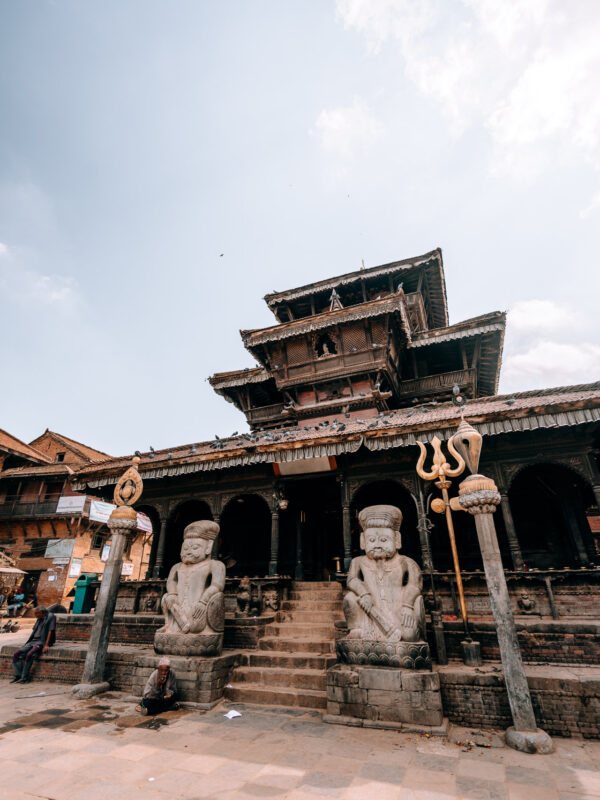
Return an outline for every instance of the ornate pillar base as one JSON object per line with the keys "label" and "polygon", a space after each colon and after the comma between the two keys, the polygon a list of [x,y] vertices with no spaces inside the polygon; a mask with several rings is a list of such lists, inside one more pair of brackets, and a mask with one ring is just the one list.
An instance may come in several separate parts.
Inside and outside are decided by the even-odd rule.
{"label": "ornate pillar base", "polygon": [[534,731],[518,731],[513,727],[509,727],[505,733],[505,741],[508,746],[519,751],[531,754],[547,754],[552,753],[554,749],[554,745],[551,738],[546,732],[539,728]]}

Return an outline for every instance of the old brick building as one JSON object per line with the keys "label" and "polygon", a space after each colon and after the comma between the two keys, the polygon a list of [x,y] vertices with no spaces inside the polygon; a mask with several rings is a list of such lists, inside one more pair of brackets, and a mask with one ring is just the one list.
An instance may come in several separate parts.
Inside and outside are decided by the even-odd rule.
{"label": "old brick building", "polygon": [[[106,454],[54,432],[47,430],[28,445],[4,431],[0,431],[0,549],[13,559],[17,567],[25,571],[24,586],[27,592],[35,592],[40,603],[69,605],[69,594],[80,572],[103,573],[103,549],[107,543],[108,529],[91,507],[94,500],[72,490],[71,479],[76,469],[108,459]],[[148,557],[149,547],[144,548],[143,534],[132,545],[128,560],[130,575],[139,578],[145,568],[144,559]]]}

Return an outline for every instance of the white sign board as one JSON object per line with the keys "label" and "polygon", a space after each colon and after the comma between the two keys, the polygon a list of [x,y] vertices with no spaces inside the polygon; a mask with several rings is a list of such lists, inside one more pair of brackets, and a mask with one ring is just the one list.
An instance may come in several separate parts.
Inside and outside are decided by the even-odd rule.
{"label": "white sign board", "polygon": [[95,521],[103,523],[107,522],[115,506],[113,504],[97,500],[92,500],[90,504],[90,512],[89,517],[90,521]]}
{"label": "white sign board", "polygon": [[78,577],[81,571],[82,563],[82,558],[73,558],[71,562],[68,574],[69,578]]}
{"label": "white sign board", "polygon": [[105,544],[102,549],[101,556],[101,561],[106,562],[108,559],[110,550],[110,546],[111,545]]}
{"label": "white sign board", "polygon": [[60,557],[58,558],[54,558],[53,560],[53,564],[59,566],[66,566],[69,562],[70,559],[67,557]]}
{"label": "white sign board", "polygon": [[134,563],[132,562],[123,562],[121,571],[121,575],[125,576],[129,576],[133,574],[134,567]]}
{"label": "white sign board", "polygon": [[79,514],[83,512],[86,499],[86,495],[79,495],[75,496],[64,496],[59,498],[57,506],[56,513],[61,514]]}
{"label": "white sign board", "polygon": [[141,512],[137,512],[137,529],[146,532],[152,533],[152,524],[150,518],[145,514]]}
{"label": "white sign board", "polygon": [[[107,523],[112,511],[117,507],[110,503],[96,500],[92,500],[90,504],[90,512],[89,517],[90,521],[94,521]],[[151,521],[147,515],[137,511],[137,529],[146,532],[152,532],[152,525]]]}
{"label": "white sign board", "polygon": [[70,559],[74,544],[74,539],[66,539],[50,539],[47,543],[44,557],[53,559],[58,558],[63,558]]}

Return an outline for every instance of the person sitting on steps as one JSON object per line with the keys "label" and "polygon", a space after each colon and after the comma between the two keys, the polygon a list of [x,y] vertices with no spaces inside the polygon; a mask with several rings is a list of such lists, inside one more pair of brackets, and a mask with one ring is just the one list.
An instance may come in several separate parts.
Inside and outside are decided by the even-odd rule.
{"label": "person sitting on steps", "polygon": [[158,668],[151,673],[145,686],[142,699],[136,709],[144,716],[157,714],[164,711],[178,709],[180,705],[176,702],[177,692],[175,671],[170,666],[170,660],[164,656],[158,663]]}
{"label": "person sitting on steps", "polygon": [[14,676],[11,682],[28,683],[31,679],[29,674],[35,657],[41,654],[45,654],[54,643],[56,638],[55,631],[57,617],[44,606],[37,606],[34,610],[36,621],[29,637],[25,644],[13,654],[13,664]]}

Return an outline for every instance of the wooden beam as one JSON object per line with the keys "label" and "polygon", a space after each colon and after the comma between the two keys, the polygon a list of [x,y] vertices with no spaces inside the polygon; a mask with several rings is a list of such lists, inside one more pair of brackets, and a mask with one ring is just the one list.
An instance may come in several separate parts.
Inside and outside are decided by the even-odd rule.
{"label": "wooden beam", "polygon": [[460,348],[462,360],[463,369],[468,369],[468,365],[465,347],[464,340],[460,340]]}

